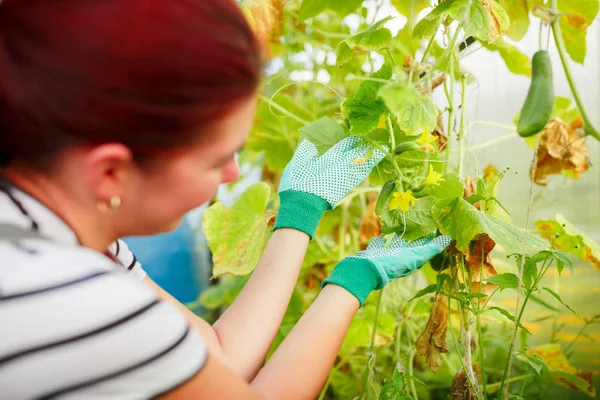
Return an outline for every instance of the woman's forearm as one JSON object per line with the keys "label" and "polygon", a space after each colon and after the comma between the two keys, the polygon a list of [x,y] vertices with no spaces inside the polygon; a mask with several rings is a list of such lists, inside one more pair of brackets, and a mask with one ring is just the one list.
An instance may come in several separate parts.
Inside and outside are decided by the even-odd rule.
{"label": "woman's forearm", "polygon": [[303,400],[316,398],[327,378],[352,319],[359,307],[359,302],[354,296],[344,289],[332,284],[326,286],[315,301],[293,329],[257,376],[251,384],[261,392],[267,394],[272,398],[284,398],[288,400]]}
{"label": "woman's forearm", "polygon": [[223,352],[228,360],[228,364],[248,380],[254,378],[262,365],[268,351],[279,328],[295,286],[309,242],[308,236],[296,230],[288,229],[279,229],[274,232],[254,272],[234,302],[213,326]]}

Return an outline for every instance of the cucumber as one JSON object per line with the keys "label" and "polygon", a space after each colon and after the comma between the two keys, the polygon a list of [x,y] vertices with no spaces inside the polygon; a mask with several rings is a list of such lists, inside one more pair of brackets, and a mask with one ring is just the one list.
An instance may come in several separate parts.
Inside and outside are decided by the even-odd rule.
{"label": "cucumber", "polygon": [[394,152],[396,154],[400,154],[407,151],[419,149],[419,145],[415,142],[413,141],[409,141],[411,142],[405,142],[401,143],[395,147]]}
{"label": "cucumber", "polygon": [[388,198],[391,196],[395,189],[396,184],[393,180],[389,180],[391,181],[386,182],[383,187],[380,193],[375,206],[375,211],[376,215],[381,215],[385,208]]}
{"label": "cucumber", "polygon": [[554,97],[552,69],[550,57],[547,51],[541,50],[534,54],[532,61],[532,76],[531,83],[517,126],[517,131],[520,136],[525,137],[532,136],[543,130],[550,119],[552,115],[554,104]]}

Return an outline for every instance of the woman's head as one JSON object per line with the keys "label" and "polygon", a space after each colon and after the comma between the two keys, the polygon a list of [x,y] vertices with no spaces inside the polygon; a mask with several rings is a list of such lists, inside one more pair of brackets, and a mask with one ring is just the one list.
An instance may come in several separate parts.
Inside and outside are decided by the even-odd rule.
{"label": "woman's head", "polygon": [[[0,5],[0,163],[10,164],[6,171],[24,169],[63,177],[78,183],[76,195],[102,202],[115,195],[123,198],[123,208],[129,202],[137,205],[138,217],[147,220],[148,226],[131,233],[149,233],[162,229],[162,221],[179,215],[209,199],[222,181],[234,179],[237,174],[233,156],[249,131],[254,107],[253,95],[257,89],[260,73],[260,53],[254,37],[234,0],[4,0]],[[166,214],[152,222],[148,217],[161,212]],[[168,197],[169,191],[178,197]]]}

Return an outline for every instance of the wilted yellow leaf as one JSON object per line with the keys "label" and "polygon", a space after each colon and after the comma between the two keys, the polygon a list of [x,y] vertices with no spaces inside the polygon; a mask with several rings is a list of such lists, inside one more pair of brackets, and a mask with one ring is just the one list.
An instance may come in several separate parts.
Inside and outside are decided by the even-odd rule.
{"label": "wilted yellow leaf", "polygon": [[241,7],[261,47],[264,57],[270,57],[270,44],[278,42],[277,38],[281,35],[284,0],[245,0]]}
{"label": "wilted yellow leaf", "polygon": [[508,33],[510,26],[510,20],[506,11],[494,0],[482,0],[482,3],[488,15],[490,22],[490,26],[489,33],[487,39],[489,43],[493,42],[495,40],[499,37],[504,35],[504,34]]}
{"label": "wilted yellow leaf", "polygon": [[580,370],[570,364],[563,352],[559,344],[552,343],[533,347],[528,349],[527,352],[530,355],[536,355],[545,361],[552,375],[557,383],[572,390],[583,392],[594,399],[596,395],[596,390],[593,382],[592,377],[600,372],[584,371]]}

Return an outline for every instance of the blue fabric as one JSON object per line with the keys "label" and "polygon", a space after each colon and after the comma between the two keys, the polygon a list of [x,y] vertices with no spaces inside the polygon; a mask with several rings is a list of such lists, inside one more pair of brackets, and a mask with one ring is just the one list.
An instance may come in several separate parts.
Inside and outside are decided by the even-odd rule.
{"label": "blue fabric", "polygon": [[202,266],[195,249],[196,243],[194,232],[185,218],[183,222],[176,230],[169,233],[145,237],[129,237],[124,239],[150,278],[170,294],[184,304],[196,301],[200,293],[208,284],[207,266]]}

